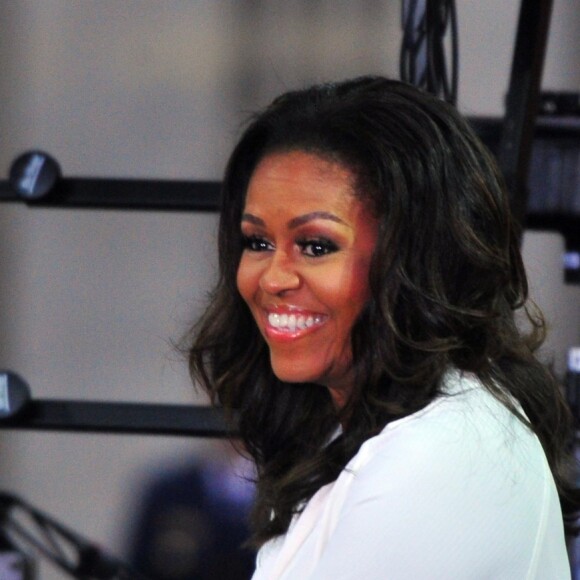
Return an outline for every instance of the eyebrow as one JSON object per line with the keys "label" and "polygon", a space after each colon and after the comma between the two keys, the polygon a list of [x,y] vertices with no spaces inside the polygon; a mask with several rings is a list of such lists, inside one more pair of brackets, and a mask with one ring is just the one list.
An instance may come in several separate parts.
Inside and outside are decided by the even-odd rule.
{"label": "eyebrow", "polygon": [[[289,229],[294,229],[311,221],[319,219],[327,220],[342,224],[343,225],[349,225],[337,216],[331,213],[323,211],[310,212],[310,213],[295,217],[288,222]],[[264,227],[265,223],[261,218],[245,212],[242,216],[241,220],[255,225]]]}

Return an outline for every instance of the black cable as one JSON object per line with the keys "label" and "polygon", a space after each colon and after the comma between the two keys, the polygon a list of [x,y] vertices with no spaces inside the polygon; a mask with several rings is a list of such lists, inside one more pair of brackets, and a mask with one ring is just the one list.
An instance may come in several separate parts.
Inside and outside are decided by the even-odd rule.
{"label": "black cable", "polygon": [[[403,0],[401,25],[403,34],[400,57],[400,78],[438,96],[453,104],[457,103],[458,77],[458,62],[459,58],[457,18],[455,0]],[[445,44],[449,37],[449,49]]]}
{"label": "black cable", "polygon": [[132,569],[128,565],[107,553],[98,546],[89,541],[46,514],[14,495],[6,492],[0,492],[0,527],[14,545],[23,553],[40,555],[72,577],[82,580],[147,580],[144,576]]}

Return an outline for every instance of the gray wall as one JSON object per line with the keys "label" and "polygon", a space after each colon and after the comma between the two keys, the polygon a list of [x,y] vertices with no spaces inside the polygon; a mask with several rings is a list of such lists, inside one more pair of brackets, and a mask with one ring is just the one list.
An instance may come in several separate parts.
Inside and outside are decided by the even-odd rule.
{"label": "gray wall", "polygon": [[[244,117],[277,93],[300,84],[373,72],[396,76],[398,68],[400,2],[371,0],[308,2],[212,0],[199,1],[111,0],[76,2],[71,0],[21,0],[0,3],[0,171],[6,176],[10,162],[24,149],[42,147],[59,159],[65,175],[217,179]],[[0,331],[0,367],[13,369],[26,378],[37,398],[51,398],[188,403],[204,401],[190,386],[184,364],[170,347],[198,312],[214,274],[215,215],[101,211],[34,210],[4,204],[0,208]],[[209,442],[161,438],[2,432],[1,436],[0,489],[14,490],[80,532],[121,553],[128,516],[138,495],[140,478],[154,466],[165,466],[211,449]],[[458,0],[460,31],[460,108],[470,114],[501,115],[509,71],[519,0]],[[562,239],[557,234],[528,232],[523,245],[535,298],[545,309],[554,331],[545,351],[561,371],[567,347],[580,342],[580,289],[561,284]],[[544,86],[580,91],[580,70],[573,57],[578,53],[580,24],[574,0],[558,0],[555,7]],[[60,577],[46,569],[41,578]]]}

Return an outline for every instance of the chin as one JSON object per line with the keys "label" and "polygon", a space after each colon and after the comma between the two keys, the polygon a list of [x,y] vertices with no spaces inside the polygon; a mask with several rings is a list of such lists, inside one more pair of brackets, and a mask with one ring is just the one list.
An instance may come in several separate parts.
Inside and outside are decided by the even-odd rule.
{"label": "chin", "polygon": [[289,383],[319,383],[324,373],[321,371],[310,370],[304,368],[304,364],[299,361],[295,363],[286,362],[282,364],[271,361],[273,372],[279,380]]}
{"label": "chin", "polygon": [[274,368],[273,370],[275,375],[280,380],[287,383],[320,383],[319,375],[313,375],[304,373],[288,371],[280,371]]}

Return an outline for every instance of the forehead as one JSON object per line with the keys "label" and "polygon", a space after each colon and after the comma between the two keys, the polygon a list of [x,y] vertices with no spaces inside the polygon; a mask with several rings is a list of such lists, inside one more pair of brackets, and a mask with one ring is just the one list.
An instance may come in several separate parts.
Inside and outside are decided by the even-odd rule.
{"label": "forehead", "polygon": [[302,151],[272,153],[266,156],[257,164],[249,183],[245,203],[245,211],[263,211],[276,208],[284,208],[289,211],[293,209],[330,209],[341,212],[348,212],[352,205],[358,202],[354,196],[355,176],[350,169],[339,163],[325,158],[319,155]]}

